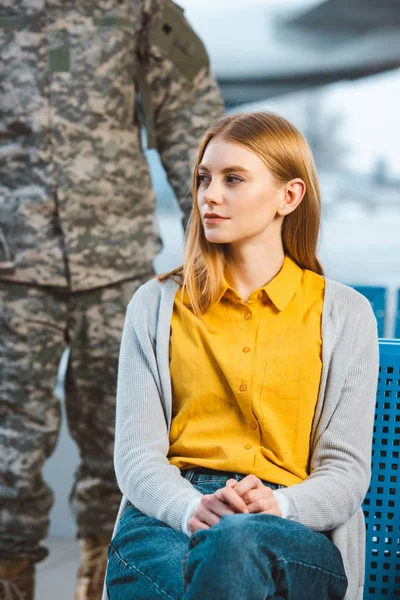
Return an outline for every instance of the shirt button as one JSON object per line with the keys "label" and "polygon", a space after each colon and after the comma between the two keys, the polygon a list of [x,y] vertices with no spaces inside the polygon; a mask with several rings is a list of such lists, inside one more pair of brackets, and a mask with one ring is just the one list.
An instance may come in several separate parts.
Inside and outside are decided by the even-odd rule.
{"label": "shirt button", "polygon": [[246,320],[248,320],[252,318],[252,317],[251,313],[245,313],[244,318]]}
{"label": "shirt button", "polygon": [[248,347],[244,347],[243,350],[244,353],[246,353],[250,352],[250,348]]}
{"label": "shirt button", "polygon": [[239,389],[243,392],[247,390],[247,385],[244,383],[241,384]]}
{"label": "shirt button", "polygon": [[257,428],[257,424],[254,422],[251,423],[251,428],[254,430],[258,429]]}
{"label": "shirt button", "polygon": [[243,447],[247,450],[248,450],[252,448],[252,445],[248,444],[247,444]]}
{"label": "shirt button", "polygon": [[263,292],[259,292],[258,294],[258,298],[261,299],[263,298]]}

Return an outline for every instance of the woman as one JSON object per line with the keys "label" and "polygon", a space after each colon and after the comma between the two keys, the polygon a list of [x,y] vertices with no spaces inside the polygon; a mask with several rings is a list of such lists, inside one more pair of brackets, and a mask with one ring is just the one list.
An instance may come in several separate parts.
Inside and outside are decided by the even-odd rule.
{"label": "woman", "polygon": [[115,463],[118,481],[124,496],[110,550],[106,584],[110,600],[162,598],[192,600],[336,599],[361,600],[364,574],[364,524],[361,503],[369,485],[371,445],[378,363],[376,323],[368,301],[354,290],[325,278],[316,256],[320,217],[319,189],[311,152],[299,131],[283,118],[265,112],[224,117],[204,135],[194,170],[193,208],[183,267],[141,286],[128,307],[121,349],[118,384]]}

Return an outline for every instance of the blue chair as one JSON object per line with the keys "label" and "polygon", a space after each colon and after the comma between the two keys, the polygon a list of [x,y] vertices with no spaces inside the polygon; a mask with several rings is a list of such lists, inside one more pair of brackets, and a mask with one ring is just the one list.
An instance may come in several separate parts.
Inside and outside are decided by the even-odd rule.
{"label": "blue chair", "polygon": [[398,291],[397,304],[397,308],[395,324],[395,338],[400,338],[400,290]]}
{"label": "blue chair", "polygon": [[356,285],[352,287],[367,298],[370,302],[377,320],[378,326],[378,336],[383,338],[384,334],[385,318],[386,294],[386,288],[378,286],[368,286]]}
{"label": "blue chair", "polygon": [[380,340],[380,365],[373,439],[371,484],[363,505],[366,523],[366,566],[364,600],[394,600],[400,597],[400,340]]}

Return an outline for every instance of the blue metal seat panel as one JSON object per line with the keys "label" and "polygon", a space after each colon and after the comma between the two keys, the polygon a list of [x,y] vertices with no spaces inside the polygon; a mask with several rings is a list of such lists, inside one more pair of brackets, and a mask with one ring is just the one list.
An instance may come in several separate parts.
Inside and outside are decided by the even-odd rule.
{"label": "blue metal seat panel", "polygon": [[400,340],[380,340],[380,372],[378,386],[373,440],[371,484],[363,505],[366,522],[366,568],[364,600],[381,599],[395,600],[400,597]]}

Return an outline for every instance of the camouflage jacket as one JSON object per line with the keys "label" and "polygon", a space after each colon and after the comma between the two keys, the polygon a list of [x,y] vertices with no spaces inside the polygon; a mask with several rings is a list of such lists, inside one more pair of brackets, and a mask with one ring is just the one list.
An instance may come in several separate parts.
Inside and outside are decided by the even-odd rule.
{"label": "camouflage jacket", "polygon": [[137,102],[139,86],[146,123],[186,218],[190,211],[191,168],[202,131],[224,111],[219,90],[210,70],[204,47],[184,18],[182,10],[168,0],[2,0],[0,10],[0,46],[2,66],[0,82],[0,279],[56,286],[69,286],[73,291],[102,286],[148,272],[161,244],[154,222],[155,198],[141,141]]}

